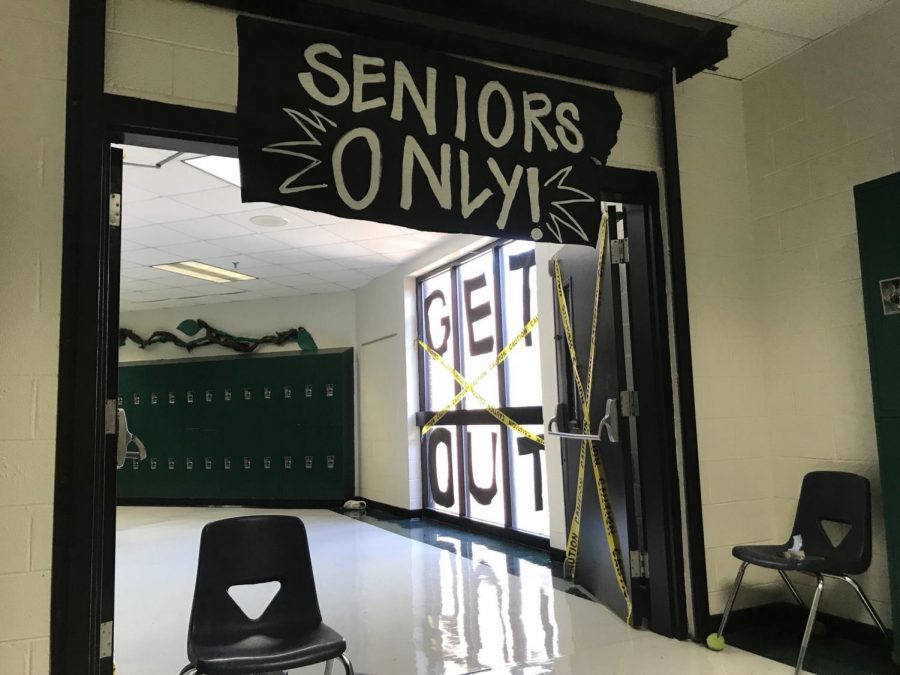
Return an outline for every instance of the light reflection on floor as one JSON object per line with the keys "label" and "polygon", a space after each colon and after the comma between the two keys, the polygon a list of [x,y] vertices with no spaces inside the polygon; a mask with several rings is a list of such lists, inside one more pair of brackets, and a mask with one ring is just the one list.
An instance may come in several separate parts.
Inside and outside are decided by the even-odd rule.
{"label": "light reflection on floor", "polygon": [[[781,665],[733,648],[718,655],[694,645],[631,629],[600,605],[554,589],[550,569],[521,559],[517,575],[508,573],[507,555],[445,534],[438,537],[434,547],[325,510],[282,511],[228,508],[164,508],[124,507],[118,515],[115,661],[120,675],[175,675],[186,662],[185,646],[200,530],[207,521],[253,513],[294,513],[307,525],[322,612],[325,621],[344,636],[358,673],[370,675],[461,675],[484,672],[499,675],[626,673],[785,673]],[[458,554],[462,545],[472,546],[471,559]],[[310,667],[293,673],[322,673],[323,667]]]}

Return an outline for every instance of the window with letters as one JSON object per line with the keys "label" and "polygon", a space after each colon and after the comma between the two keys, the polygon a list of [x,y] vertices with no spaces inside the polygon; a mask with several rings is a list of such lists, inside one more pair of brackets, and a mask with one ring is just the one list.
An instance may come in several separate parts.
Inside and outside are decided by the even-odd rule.
{"label": "window with letters", "polygon": [[526,241],[496,243],[418,279],[420,394],[419,428],[422,433],[423,489],[426,508],[441,513],[547,537],[549,531],[545,455],[542,436],[541,383],[537,313],[535,253],[534,244]]}

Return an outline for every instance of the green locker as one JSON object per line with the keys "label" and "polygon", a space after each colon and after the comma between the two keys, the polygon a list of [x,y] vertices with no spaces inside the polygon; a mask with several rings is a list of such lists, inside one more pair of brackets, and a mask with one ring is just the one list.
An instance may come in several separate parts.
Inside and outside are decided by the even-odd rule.
{"label": "green locker", "polygon": [[354,495],[354,421],[353,350],[349,348],[285,354],[245,355],[120,364],[119,372],[120,403],[126,412],[130,430],[143,440],[149,453],[146,462],[128,461],[118,473],[118,496],[123,503],[229,503],[342,501]]}
{"label": "green locker", "polygon": [[[900,172],[856,187],[854,191],[855,196],[862,281],[866,320],[881,484],[895,632],[900,618],[900,214]],[[900,663],[900,643],[895,636],[893,657],[896,663]]]}

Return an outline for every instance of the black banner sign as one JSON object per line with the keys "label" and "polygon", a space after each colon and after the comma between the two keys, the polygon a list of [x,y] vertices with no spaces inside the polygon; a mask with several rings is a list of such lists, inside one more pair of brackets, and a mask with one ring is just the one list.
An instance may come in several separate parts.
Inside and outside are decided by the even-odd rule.
{"label": "black banner sign", "polygon": [[605,163],[616,141],[622,114],[613,92],[491,66],[437,53],[328,31],[238,17],[240,158],[243,200],[271,202],[347,217],[391,223],[416,229],[595,245],[601,215],[595,167]]}

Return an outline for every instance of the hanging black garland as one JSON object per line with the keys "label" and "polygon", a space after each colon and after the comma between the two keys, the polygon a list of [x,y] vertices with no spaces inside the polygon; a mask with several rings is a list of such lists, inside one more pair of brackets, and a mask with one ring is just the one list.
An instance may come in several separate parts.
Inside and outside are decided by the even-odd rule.
{"label": "hanging black garland", "polygon": [[143,338],[131,329],[119,328],[119,347],[123,346],[129,338],[142,349],[158,343],[171,343],[185,349],[189,352],[198,347],[217,344],[242,353],[252,352],[262,344],[282,345],[294,340],[303,351],[319,349],[311,335],[305,328],[300,327],[257,338],[251,338],[234,336],[213,327],[203,320],[186,319],[177,326],[178,331],[190,337],[197,335],[201,330],[205,330],[205,335],[187,341],[168,331],[154,331],[148,339]]}

